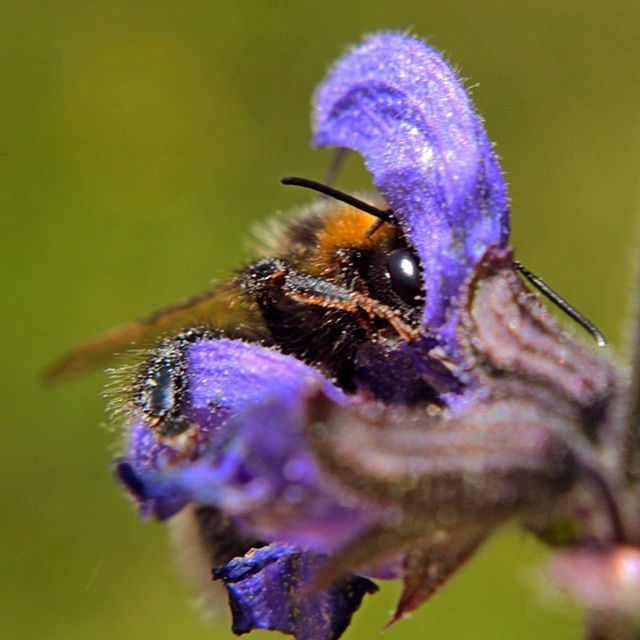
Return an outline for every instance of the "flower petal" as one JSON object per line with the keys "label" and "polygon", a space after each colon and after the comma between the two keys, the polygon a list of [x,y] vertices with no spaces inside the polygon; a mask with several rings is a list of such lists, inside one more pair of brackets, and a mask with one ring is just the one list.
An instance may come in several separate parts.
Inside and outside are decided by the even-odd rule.
{"label": "flower petal", "polygon": [[310,397],[321,393],[329,404],[348,405],[348,398],[316,370],[293,358],[267,348],[234,340],[205,338],[189,343],[185,356],[187,376],[187,399],[181,410],[196,427],[196,449],[187,453],[174,447],[170,439],[159,441],[152,428],[140,420],[134,422],[130,435],[127,454],[116,466],[117,475],[138,502],[143,516],[170,517],[189,502],[221,508],[243,530],[266,541],[279,540],[327,552],[351,539],[379,517],[381,511],[372,501],[362,500],[345,491],[321,472],[306,441],[304,430],[309,419],[308,408]]}
{"label": "flower petal", "polygon": [[[171,516],[186,504],[187,498],[175,482],[174,473],[176,468],[185,468],[210,451],[214,447],[222,427],[227,424],[229,417],[274,395],[281,397],[295,396],[305,385],[324,382],[324,378],[315,370],[294,359],[274,351],[235,340],[203,338],[188,343],[184,356],[188,382],[187,399],[181,410],[194,424],[197,430],[198,450],[187,458],[174,440],[159,438],[153,428],[140,417],[134,420],[129,430],[126,455],[115,463],[116,475],[140,505],[142,515],[163,519]],[[180,337],[174,339],[177,344]]]}
{"label": "flower petal", "polygon": [[[180,472],[179,485],[195,502],[214,505],[221,509],[246,531],[263,539],[283,541],[324,552],[330,552],[350,541],[381,516],[381,509],[371,500],[363,500],[334,483],[318,466],[305,435],[308,416],[309,393],[293,398],[280,397],[243,411],[230,422],[226,441],[216,455],[198,462]],[[314,385],[307,392],[314,392],[319,388]]]}
{"label": "flower petal", "polygon": [[355,576],[348,576],[322,590],[313,592],[307,589],[324,560],[321,555],[310,553],[303,553],[287,545],[272,544],[249,552],[243,558],[236,558],[223,567],[214,570],[214,578],[222,580],[228,591],[233,618],[233,632],[241,635],[255,629],[270,629],[293,635],[299,640],[334,640],[339,638],[350,622],[353,613],[358,609],[364,595],[377,592],[377,587],[368,579]]}
{"label": "flower petal", "polygon": [[135,420],[130,428],[126,454],[113,462],[114,473],[117,479],[137,503],[142,518],[154,517],[160,520],[165,520],[181,510],[189,501],[184,491],[162,475],[161,470],[168,467],[177,454],[174,449],[158,441],[152,430],[141,420]]}
{"label": "flower petal", "polygon": [[338,62],[315,95],[314,142],[317,146],[338,146],[356,150],[362,154],[376,186],[391,207],[422,262],[427,296],[424,313],[424,323],[435,329],[444,322],[447,309],[464,279],[489,246],[506,244],[509,230],[506,189],[492,146],[464,88],[443,58],[420,40],[397,33],[381,33],[367,39]]}

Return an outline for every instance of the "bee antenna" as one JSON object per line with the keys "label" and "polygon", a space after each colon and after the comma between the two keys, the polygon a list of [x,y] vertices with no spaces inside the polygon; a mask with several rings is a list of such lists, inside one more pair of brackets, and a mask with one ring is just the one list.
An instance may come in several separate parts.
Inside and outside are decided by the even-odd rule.
{"label": "bee antenna", "polygon": [[396,225],[397,221],[391,209],[381,209],[362,200],[328,185],[310,179],[299,177],[285,177],[281,179],[281,183],[285,185],[290,185],[299,186],[313,190],[345,203],[369,214],[379,219],[380,221]]}
{"label": "bee antenna", "polygon": [[602,332],[598,329],[596,325],[587,318],[557,292],[539,277],[526,268],[521,262],[514,261],[513,266],[518,271],[540,292],[588,332],[589,332],[599,346],[603,347],[607,346],[607,341]]}

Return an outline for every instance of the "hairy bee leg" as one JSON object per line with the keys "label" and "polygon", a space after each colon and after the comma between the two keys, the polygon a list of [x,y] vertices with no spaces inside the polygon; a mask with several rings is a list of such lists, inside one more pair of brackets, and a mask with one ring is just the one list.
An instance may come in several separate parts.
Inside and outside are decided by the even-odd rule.
{"label": "hairy bee leg", "polygon": [[371,320],[376,318],[384,320],[406,341],[411,341],[419,335],[419,331],[403,321],[401,312],[358,292],[347,289],[324,279],[300,273],[294,270],[284,261],[278,258],[265,258],[252,265],[240,275],[240,286],[263,306],[275,304],[284,297],[302,304],[333,309],[356,315],[364,312],[366,319]]}
{"label": "hairy bee leg", "polygon": [[263,542],[242,536],[225,515],[215,508],[202,505],[189,505],[169,521],[172,542],[179,566],[186,579],[191,583],[198,607],[206,615],[218,615],[223,613],[227,598],[223,585],[212,580],[211,575],[212,568],[223,566],[235,557],[243,557],[249,550],[265,546]]}

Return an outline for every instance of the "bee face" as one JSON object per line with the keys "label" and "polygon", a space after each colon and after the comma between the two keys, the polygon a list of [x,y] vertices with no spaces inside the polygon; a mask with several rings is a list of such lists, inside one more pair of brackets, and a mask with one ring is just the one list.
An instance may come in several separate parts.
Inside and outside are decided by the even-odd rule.
{"label": "bee face", "polygon": [[274,253],[261,258],[242,271],[237,280],[246,303],[258,306],[260,320],[270,337],[270,344],[315,366],[338,381],[343,388],[353,390],[358,387],[358,356],[365,344],[374,344],[383,351],[396,349],[399,344],[415,341],[421,335],[420,318],[425,295],[419,262],[396,225],[379,223],[373,216],[346,205],[337,205],[331,201],[321,201],[280,226],[267,247]]}

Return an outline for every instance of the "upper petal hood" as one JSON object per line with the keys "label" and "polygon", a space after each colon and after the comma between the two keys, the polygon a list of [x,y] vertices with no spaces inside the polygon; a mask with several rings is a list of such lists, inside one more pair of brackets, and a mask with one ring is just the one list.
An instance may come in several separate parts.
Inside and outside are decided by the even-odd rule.
{"label": "upper petal hood", "polygon": [[492,146],[464,88],[452,70],[440,55],[420,40],[397,33],[384,33],[371,36],[340,60],[317,90],[313,115],[314,143],[318,146],[337,146],[355,150],[362,154],[376,186],[390,205],[421,260],[427,297],[424,312],[424,323],[434,330],[445,321],[447,310],[467,275],[489,246],[506,244],[509,231],[508,204],[504,182]]}

